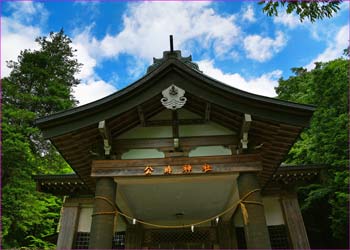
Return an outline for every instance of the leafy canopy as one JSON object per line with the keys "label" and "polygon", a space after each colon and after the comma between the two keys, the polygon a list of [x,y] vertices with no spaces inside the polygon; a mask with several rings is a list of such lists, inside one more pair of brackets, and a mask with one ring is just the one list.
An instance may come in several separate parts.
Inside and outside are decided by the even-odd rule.
{"label": "leafy canopy", "polygon": [[291,149],[288,156],[287,162],[293,164],[325,164],[329,166],[325,173],[322,184],[314,184],[301,188],[300,193],[302,200],[301,204],[309,236],[316,238],[314,247],[319,248],[347,247],[349,214],[348,210],[349,196],[348,146],[348,133],[349,129],[348,116],[348,90],[349,78],[348,73],[349,61],[345,59],[338,59],[325,63],[316,63],[315,69],[308,71],[302,68],[292,68],[295,75],[286,80],[280,78],[279,85],[276,89],[279,98],[295,102],[310,104],[315,104],[317,108],[314,114],[309,128],[302,133],[300,138]]}
{"label": "leafy canopy", "polygon": [[286,14],[296,13],[299,17],[299,18],[302,23],[305,19],[309,19],[311,22],[315,22],[318,19],[331,18],[340,8],[339,6],[342,1],[326,0],[320,0],[316,1],[314,0],[310,1],[300,0],[291,0],[275,1],[271,0],[265,1],[265,0],[258,3],[263,5],[263,12],[270,16],[278,16],[279,12],[285,7]]}
{"label": "leafy canopy", "polygon": [[20,53],[17,60],[8,62],[8,67],[12,69],[10,75],[2,80],[2,196],[2,222],[3,248],[18,247],[32,247],[45,248],[51,246],[43,239],[49,235],[55,233],[56,227],[59,217],[61,202],[59,198],[46,194],[36,192],[32,175],[39,174],[51,174],[72,172],[70,168],[53,146],[47,141],[43,139],[39,129],[34,126],[34,120],[39,117],[47,115],[73,107],[77,103],[71,94],[72,88],[80,82],[75,77],[81,66],[74,57],[74,51],[71,47],[71,41],[62,30],[56,33],[50,33],[49,37],[40,37],[35,40],[41,48],[35,51],[25,50]]}

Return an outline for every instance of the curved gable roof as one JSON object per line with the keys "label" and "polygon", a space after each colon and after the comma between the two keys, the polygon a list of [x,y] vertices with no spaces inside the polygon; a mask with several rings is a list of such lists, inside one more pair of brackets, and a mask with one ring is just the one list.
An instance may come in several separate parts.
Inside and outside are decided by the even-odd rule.
{"label": "curved gable roof", "polygon": [[168,52],[169,56],[159,64],[151,71],[140,79],[125,88],[99,100],[74,108],[47,116],[36,120],[37,126],[43,131],[45,138],[50,138],[62,135],[113,117],[118,115],[158,95],[166,88],[172,84],[174,84],[182,88],[187,92],[191,93],[227,109],[251,114],[265,120],[275,121],[303,127],[308,126],[310,119],[315,108],[314,106],[294,103],[250,93],[237,89],[214,79],[206,75],[195,69],[185,61],[178,58],[177,55],[171,56],[173,52]]}

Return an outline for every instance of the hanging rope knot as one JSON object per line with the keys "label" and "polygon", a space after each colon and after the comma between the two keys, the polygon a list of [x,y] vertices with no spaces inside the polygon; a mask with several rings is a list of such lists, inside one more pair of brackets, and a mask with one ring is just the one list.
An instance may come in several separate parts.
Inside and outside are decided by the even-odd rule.
{"label": "hanging rope knot", "polygon": [[253,190],[244,195],[243,198],[240,199],[239,204],[241,209],[244,225],[247,225],[249,221],[248,211],[245,204],[252,204],[264,206],[262,202],[250,201],[246,201],[247,198],[252,194],[258,191],[260,191],[260,189],[256,189],[254,190]]}
{"label": "hanging rope knot", "polygon": [[106,202],[111,206],[113,211],[99,212],[95,212],[97,213],[92,214],[92,216],[101,215],[116,215],[117,217],[118,213],[118,210],[115,204],[107,198],[102,196],[95,196],[95,199],[100,199]]}
{"label": "hanging rope knot", "polygon": [[232,210],[233,210],[233,214],[237,209],[239,205],[242,212],[243,220],[245,225],[249,224],[248,223],[248,211],[245,204],[249,204],[262,205],[263,207],[263,203],[254,201],[245,201],[249,196],[254,193],[260,191],[260,189],[256,189],[251,191],[246,194],[239,200],[235,203],[222,212],[216,215],[205,220],[190,224],[180,225],[163,225],[155,224],[143,221],[135,218],[123,213],[117,209],[117,206],[111,201],[107,198],[102,196],[96,196],[95,199],[100,199],[106,202],[112,207],[113,211],[103,212],[99,212],[92,214],[92,216],[101,215],[120,215],[130,220],[134,223],[138,222],[138,223],[153,227],[160,228],[176,229],[177,228],[189,228],[193,229],[195,225],[196,226],[213,220],[217,220],[221,216]]}

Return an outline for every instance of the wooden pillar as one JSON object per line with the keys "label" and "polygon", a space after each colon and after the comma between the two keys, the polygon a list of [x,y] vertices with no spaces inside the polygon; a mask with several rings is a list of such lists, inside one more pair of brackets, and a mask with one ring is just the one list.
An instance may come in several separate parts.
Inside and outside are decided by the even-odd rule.
{"label": "wooden pillar", "polygon": [[[247,225],[244,225],[245,236],[248,249],[259,248],[271,248],[270,240],[267,226],[266,221],[264,207],[261,205],[253,204],[249,204],[245,204],[248,214],[249,220]],[[251,191],[260,188],[257,178],[256,173],[241,173],[238,179],[238,186],[239,194],[241,198]],[[262,202],[262,198],[259,191],[251,194],[246,200],[249,201]]]}
{"label": "wooden pillar", "polygon": [[[114,211],[114,207],[105,200],[101,199],[94,199],[94,207],[91,227],[89,247],[91,249],[111,249],[112,245],[114,225],[114,220],[115,214],[99,214],[97,213],[110,212]],[[101,196],[106,198],[114,204],[115,204],[116,190],[116,185],[113,178],[109,177],[96,178],[96,188],[95,197]]]}
{"label": "wooden pillar", "polygon": [[135,224],[137,225],[132,225],[128,226],[126,233],[126,237],[125,248],[128,249],[138,249],[142,248],[143,233],[143,229],[141,225],[139,224]]}
{"label": "wooden pillar", "polygon": [[217,233],[219,245],[220,250],[221,249],[231,249],[236,248],[236,237],[235,237],[233,224],[230,222],[219,221],[218,225],[217,226]]}
{"label": "wooden pillar", "polygon": [[73,247],[73,242],[77,227],[79,216],[79,205],[77,204],[64,204],[62,209],[63,209],[61,216],[61,220],[60,227],[57,244],[57,249],[72,249]]}
{"label": "wooden pillar", "polygon": [[300,209],[296,193],[295,195],[286,195],[281,197],[281,203],[285,219],[285,222],[288,229],[289,235],[292,245],[294,249],[310,249],[310,247],[307,234]]}

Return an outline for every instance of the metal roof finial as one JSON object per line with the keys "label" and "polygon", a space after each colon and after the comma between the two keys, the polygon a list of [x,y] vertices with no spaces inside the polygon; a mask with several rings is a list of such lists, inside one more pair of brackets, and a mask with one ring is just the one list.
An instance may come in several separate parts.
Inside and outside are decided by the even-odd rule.
{"label": "metal roof finial", "polygon": [[174,51],[173,44],[173,35],[170,35],[170,52],[173,52]]}

